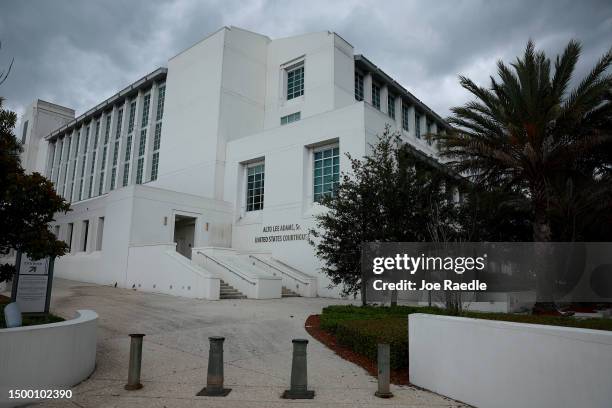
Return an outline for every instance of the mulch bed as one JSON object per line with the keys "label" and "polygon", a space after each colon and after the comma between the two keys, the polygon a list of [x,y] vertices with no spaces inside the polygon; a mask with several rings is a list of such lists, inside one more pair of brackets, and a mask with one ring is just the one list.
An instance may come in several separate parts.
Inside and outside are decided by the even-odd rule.
{"label": "mulch bed", "polygon": [[[338,343],[334,335],[325,331],[320,328],[320,315],[310,315],[305,322],[305,328],[308,333],[317,340],[322,343],[344,359],[356,364],[366,370],[372,376],[377,377],[377,366],[376,362],[362,355],[355,353],[353,350]],[[408,385],[409,381],[408,368],[398,370],[391,370],[390,380],[392,384],[401,385]]]}

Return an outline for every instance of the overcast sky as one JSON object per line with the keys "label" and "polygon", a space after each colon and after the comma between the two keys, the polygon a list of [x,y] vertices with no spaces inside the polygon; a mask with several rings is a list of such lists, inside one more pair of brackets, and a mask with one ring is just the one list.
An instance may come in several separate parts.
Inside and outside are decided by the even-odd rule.
{"label": "overcast sky", "polygon": [[276,38],[323,30],[335,31],[355,47],[356,53],[362,53],[441,115],[447,117],[450,107],[464,103],[469,97],[458,85],[457,76],[462,73],[484,85],[495,71],[495,63],[499,58],[509,62],[522,52],[529,37],[551,57],[560,52],[572,37],[583,43],[583,53],[577,74],[582,76],[612,44],[612,1],[517,1],[443,0],[429,1],[338,1],[326,0],[278,1],[190,0],[173,2],[161,0],[76,1],[61,0],[45,1],[2,0],[0,4],[0,70],[7,67],[12,57],[16,60],[8,80],[0,88],[0,95],[6,98],[6,105],[20,114],[36,97],[73,108],[80,114],[157,67],[166,65],[168,59],[224,25],[234,25]]}

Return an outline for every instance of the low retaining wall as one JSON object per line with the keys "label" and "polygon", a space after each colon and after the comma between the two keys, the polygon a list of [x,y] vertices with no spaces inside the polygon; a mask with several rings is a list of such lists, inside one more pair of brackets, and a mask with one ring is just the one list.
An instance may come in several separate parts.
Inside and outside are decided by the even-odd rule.
{"label": "low retaining wall", "polygon": [[409,370],[411,383],[424,388],[478,407],[570,407],[609,408],[612,404],[612,332],[585,329],[571,328],[422,314],[410,314],[409,319]]}
{"label": "low retaining wall", "polygon": [[24,404],[28,400],[10,400],[8,391],[12,389],[29,389],[33,390],[50,389],[67,389],[86,379],[93,371],[95,367],[98,315],[92,310],[78,310],[74,319],[57,323],[4,329],[0,329],[0,407],[10,407]]}

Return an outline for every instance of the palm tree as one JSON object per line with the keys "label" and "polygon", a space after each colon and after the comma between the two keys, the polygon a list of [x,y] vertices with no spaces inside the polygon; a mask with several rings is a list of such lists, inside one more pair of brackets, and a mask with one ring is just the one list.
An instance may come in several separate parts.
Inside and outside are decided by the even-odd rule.
{"label": "palm tree", "polygon": [[435,135],[442,153],[457,170],[485,186],[504,186],[522,193],[529,202],[534,215],[533,226],[533,241],[551,241],[551,211],[554,207],[556,193],[555,182],[560,174],[579,174],[599,181],[607,179],[606,188],[610,187],[609,176],[612,163],[610,156],[612,105],[612,77],[607,71],[612,61],[612,49],[605,53],[588,74],[572,91],[568,90],[581,50],[580,44],[572,40],[567,45],[562,55],[557,57],[551,73],[551,61],[529,41],[523,56],[509,66],[500,61],[497,65],[499,78],[491,78],[490,88],[480,87],[464,76],[460,76],[460,84],[476,98],[463,106],[453,108],[449,123],[454,125],[454,131]]}

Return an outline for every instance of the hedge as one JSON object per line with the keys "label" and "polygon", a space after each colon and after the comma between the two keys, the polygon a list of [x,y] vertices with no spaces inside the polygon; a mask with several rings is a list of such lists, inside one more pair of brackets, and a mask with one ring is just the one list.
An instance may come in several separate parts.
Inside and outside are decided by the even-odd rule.
{"label": "hedge", "polygon": [[[408,315],[412,313],[422,313],[444,315],[449,314],[445,309],[433,307],[399,306],[390,307],[374,306],[333,305],[323,309],[320,319],[320,328],[334,334],[339,343],[350,348],[357,353],[377,361],[377,343],[389,343],[391,350],[391,367],[395,369],[408,367]],[[475,312],[466,311],[461,313],[462,317],[536,324],[561,326],[612,331],[612,318],[592,318],[582,319],[570,317],[559,317],[519,314]]]}
{"label": "hedge", "polygon": [[346,320],[338,323],[336,330],[336,338],[339,343],[350,348],[357,353],[367,357],[374,361],[377,361],[377,345],[380,343],[386,343],[390,345],[390,364],[392,369],[396,369],[403,368],[408,366],[408,352],[407,319],[399,317],[389,317],[391,318],[360,320]]}

